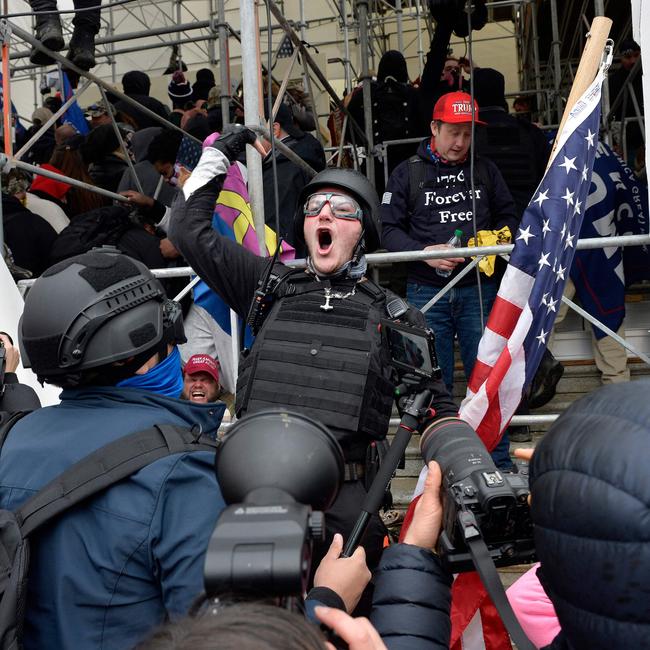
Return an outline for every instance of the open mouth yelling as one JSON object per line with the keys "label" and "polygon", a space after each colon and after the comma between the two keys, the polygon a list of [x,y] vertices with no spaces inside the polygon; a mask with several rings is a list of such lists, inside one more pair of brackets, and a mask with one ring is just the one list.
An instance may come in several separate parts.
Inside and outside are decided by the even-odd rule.
{"label": "open mouth yelling", "polygon": [[192,401],[200,401],[205,399],[206,395],[204,391],[199,389],[194,389],[191,393],[191,397]]}
{"label": "open mouth yelling", "polygon": [[321,255],[327,255],[331,249],[333,241],[332,238],[332,234],[330,230],[325,228],[319,228],[317,232],[318,248],[318,253]]}

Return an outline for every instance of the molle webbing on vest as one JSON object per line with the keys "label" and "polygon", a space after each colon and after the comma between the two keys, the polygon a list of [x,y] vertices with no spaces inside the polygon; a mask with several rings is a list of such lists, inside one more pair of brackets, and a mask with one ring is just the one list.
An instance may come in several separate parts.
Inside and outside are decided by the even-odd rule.
{"label": "molle webbing on vest", "polygon": [[[379,322],[385,315],[384,293],[373,286],[360,290],[361,285],[356,285],[355,294],[342,299],[331,299],[332,311],[326,312],[320,308],[324,303],[324,286],[311,283],[308,288],[296,282],[295,288],[276,301],[267,317],[250,353],[241,363],[237,389],[237,415],[279,406],[292,407],[322,422],[331,429],[343,447],[347,460],[364,460],[366,448],[371,438],[383,438],[387,430],[393,402],[392,371],[381,341]],[[335,286],[332,291],[346,295],[355,285]]]}

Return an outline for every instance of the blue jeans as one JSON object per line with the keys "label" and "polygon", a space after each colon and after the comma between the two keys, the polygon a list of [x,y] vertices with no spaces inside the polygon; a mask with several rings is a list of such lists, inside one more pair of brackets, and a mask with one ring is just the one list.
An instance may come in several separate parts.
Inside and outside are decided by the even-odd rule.
{"label": "blue jeans", "polygon": [[[452,288],[432,307],[424,314],[428,325],[435,333],[435,345],[443,380],[450,394],[453,394],[454,356],[454,338],[458,338],[461,356],[466,379],[468,381],[477,357],[478,345],[483,332],[478,289],[476,285]],[[417,308],[423,307],[439,290],[434,286],[408,282],[407,288],[407,301]],[[496,465],[502,469],[509,469],[512,465],[509,454],[509,442],[506,433],[491,454]],[[484,323],[486,322],[496,296],[498,286],[494,283],[485,283],[481,286]]]}

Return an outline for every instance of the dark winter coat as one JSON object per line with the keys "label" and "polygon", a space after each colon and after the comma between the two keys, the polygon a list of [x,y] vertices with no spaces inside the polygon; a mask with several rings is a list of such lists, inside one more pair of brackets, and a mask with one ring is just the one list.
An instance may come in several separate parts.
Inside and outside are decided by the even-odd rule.
{"label": "dark winter coat", "polygon": [[538,445],[531,463],[530,481],[535,542],[541,564],[538,575],[555,608],[562,630],[550,647],[554,650],[604,650],[650,648],[650,609],[647,602],[650,585],[650,477],[647,460],[650,456],[650,380],[642,380],[606,386],[574,403],[554,424]]}
{"label": "dark winter coat", "polygon": [[[151,85],[149,77],[144,72],[138,71],[130,71],[124,75],[122,81],[124,93],[126,95],[167,120],[169,113],[169,109],[157,99],[149,96],[150,86]],[[120,100],[115,103],[116,110],[125,113],[135,121],[138,129],[156,126],[161,126],[161,122],[150,117],[127,101]]]}
{"label": "dark winter coat", "polygon": [[34,276],[39,276],[50,264],[50,253],[57,235],[56,231],[43,218],[29,210],[15,197],[2,194],[2,217],[5,242],[12,252],[15,264],[31,271]]}
{"label": "dark winter coat", "polygon": [[[434,160],[427,148],[430,140],[426,139],[421,143],[417,155],[422,162],[405,161],[396,168],[390,178],[380,208],[380,213],[383,224],[382,243],[390,252],[420,250],[431,244],[443,244],[450,240],[456,229],[462,230],[461,246],[466,246],[468,241],[473,235],[472,200],[470,180],[470,160],[455,166]],[[519,220],[513,199],[497,167],[490,160],[477,158],[475,166],[476,216],[476,231],[499,229],[507,225],[514,237]],[[409,281],[443,287],[449,280],[440,276],[424,262],[408,263]],[[410,206],[411,181],[409,168],[416,166],[424,167],[423,182],[415,196],[414,204]],[[460,281],[460,285],[476,284],[476,275],[470,272]],[[451,276],[457,275],[468,262],[457,266]]]}
{"label": "dark winter coat", "polygon": [[385,549],[374,578],[375,587],[371,620],[389,650],[442,650],[448,648],[451,632],[450,610],[451,600],[451,575],[442,567],[439,557],[426,549],[406,544],[397,544]]}
{"label": "dark winter coat", "polygon": [[[63,650],[122,650],[133,647],[169,617],[184,617],[195,597],[202,592],[205,553],[217,519],[224,505],[214,472],[214,452],[179,453],[159,460],[86,502],[75,507],[31,538],[31,562],[27,596],[25,650],[56,648]],[[108,387],[63,390],[61,404],[41,409],[22,418],[11,430],[0,455],[0,508],[14,509],[65,469],[105,444],[158,423],[201,427],[204,432],[216,430],[223,414],[224,405],[201,405],[136,389]]]}

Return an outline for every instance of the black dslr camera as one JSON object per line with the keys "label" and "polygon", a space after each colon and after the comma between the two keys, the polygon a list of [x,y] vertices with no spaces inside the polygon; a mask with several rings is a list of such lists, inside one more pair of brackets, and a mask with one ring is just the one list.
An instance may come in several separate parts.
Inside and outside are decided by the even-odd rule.
{"label": "black dslr camera", "polygon": [[310,569],[313,541],[324,540],[325,528],[324,511],[332,505],[342,484],[344,473],[344,455],[334,435],[323,425],[303,415],[277,409],[259,412],[241,419],[231,427],[217,453],[215,468],[223,496],[228,506],[220,515],[208,547],[204,571],[205,590],[209,598],[231,593],[245,596],[290,598],[303,596],[306,591]]}
{"label": "black dslr camera", "polygon": [[443,531],[439,539],[439,554],[454,573],[474,570],[474,564],[466,540],[481,536],[495,565],[499,567],[535,561],[533,530],[528,501],[529,491],[528,463],[515,461],[516,472],[502,472],[497,469],[491,457],[475,432],[463,424],[440,427],[434,424],[425,430],[421,436],[420,449],[425,462],[436,460],[441,467],[443,475]]}

